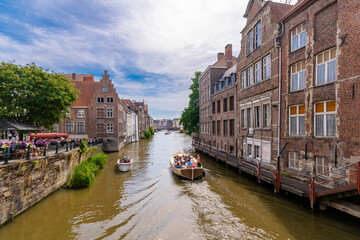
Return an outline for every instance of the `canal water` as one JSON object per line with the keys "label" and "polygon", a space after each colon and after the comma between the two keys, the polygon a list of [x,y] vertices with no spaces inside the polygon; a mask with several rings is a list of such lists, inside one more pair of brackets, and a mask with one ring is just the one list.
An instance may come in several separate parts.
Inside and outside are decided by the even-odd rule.
{"label": "canal water", "polygon": [[[192,182],[180,179],[172,173],[169,164],[169,159],[172,154],[179,151],[191,151],[191,138],[183,134],[175,133],[169,135],[159,132],[151,139],[128,145],[118,153],[109,153],[109,160],[104,169],[99,172],[91,188],[76,190],[59,190],[17,217],[11,222],[0,228],[0,240],[34,239],[38,240],[59,239],[214,239],[360,239],[360,221],[335,211],[319,212],[310,210],[308,202],[289,196],[274,194],[271,186],[257,183],[256,179],[245,175],[240,176],[235,170],[229,169],[204,155],[201,156],[202,165],[207,169],[205,178]],[[117,170],[116,161],[119,155],[133,157],[135,161],[132,172],[122,173]]]}

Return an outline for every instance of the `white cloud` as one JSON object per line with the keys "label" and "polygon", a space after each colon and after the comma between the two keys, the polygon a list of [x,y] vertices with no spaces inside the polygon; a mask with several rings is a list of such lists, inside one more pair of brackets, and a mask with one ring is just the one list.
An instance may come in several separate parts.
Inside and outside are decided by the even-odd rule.
{"label": "white cloud", "polygon": [[[209,65],[216,61],[216,52],[224,52],[224,47],[229,43],[233,43],[233,55],[237,56],[240,49],[240,33],[245,23],[243,16],[248,0],[158,0],[154,1],[146,0],[127,0],[85,1],[88,5],[81,9],[71,9],[73,1],[64,1],[56,2],[48,0],[38,0],[33,2],[31,6],[16,6],[37,17],[43,17],[44,21],[54,22],[65,27],[48,27],[46,23],[26,22],[17,16],[9,16],[16,22],[32,34],[27,41],[16,40],[10,35],[0,33],[0,59],[5,61],[15,59],[17,63],[22,64],[32,62],[58,72],[68,72],[72,69],[107,69],[119,92],[128,94],[120,97],[135,98],[139,100],[145,99],[150,109],[165,110],[175,110],[180,112],[188,103],[189,86],[195,71],[203,71]],[[137,69],[142,72],[159,74],[160,78],[152,77],[148,80],[136,81],[126,78],[126,72],[130,69]],[[101,74],[95,72],[88,73]]]}

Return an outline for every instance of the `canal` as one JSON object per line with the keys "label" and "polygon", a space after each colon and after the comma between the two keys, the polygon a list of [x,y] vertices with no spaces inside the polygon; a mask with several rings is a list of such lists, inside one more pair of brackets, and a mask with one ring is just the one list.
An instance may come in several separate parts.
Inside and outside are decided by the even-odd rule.
{"label": "canal", "polygon": [[[229,169],[202,155],[202,164],[207,169],[205,178],[194,182],[183,180],[172,174],[169,164],[169,157],[176,152],[191,149],[191,138],[183,134],[174,133],[169,135],[159,132],[150,140],[143,140],[138,143],[129,144],[118,153],[110,153],[108,162],[105,168],[99,172],[91,188],[76,190],[59,190],[0,228],[0,240],[21,239],[127,239],[321,239],[360,239],[359,220],[335,211],[319,212],[310,210],[308,202],[285,194],[275,195],[271,186],[257,183],[256,179],[246,176],[240,176],[235,170]],[[121,173],[117,170],[116,161],[119,155],[133,157],[136,161],[131,172]]]}

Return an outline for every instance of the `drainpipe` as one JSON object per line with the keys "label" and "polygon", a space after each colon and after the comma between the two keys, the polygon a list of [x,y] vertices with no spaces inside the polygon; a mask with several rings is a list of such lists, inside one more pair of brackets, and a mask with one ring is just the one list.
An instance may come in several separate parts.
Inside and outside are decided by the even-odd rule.
{"label": "drainpipe", "polygon": [[234,126],[235,128],[235,154],[237,159],[238,153],[238,148],[237,143],[238,145],[237,137],[238,139],[237,125],[238,121],[237,123],[237,82],[236,80],[235,87],[235,94],[234,99],[235,115]]}
{"label": "drainpipe", "polygon": [[278,42],[278,40],[284,33],[284,26],[283,22],[280,23],[281,27],[281,31],[280,34],[276,37],[275,42],[275,47],[279,49],[279,70],[278,89],[278,124],[277,128],[278,134],[277,133],[278,141],[278,148],[277,165],[277,169],[279,172],[280,168],[280,153],[281,149],[280,138],[280,133],[281,127],[280,129],[281,110],[281,82],[282,74],[281,70],[282,50],[281,46]]}

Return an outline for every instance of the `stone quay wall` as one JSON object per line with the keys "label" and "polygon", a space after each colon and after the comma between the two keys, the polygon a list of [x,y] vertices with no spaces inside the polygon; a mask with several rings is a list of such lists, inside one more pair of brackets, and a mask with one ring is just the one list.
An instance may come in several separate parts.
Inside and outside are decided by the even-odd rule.
{"label": "stone quay wall", "polygon": [[103,145],[101,144],[93,147],[94,149],[85,154],[80,154],[77,149],[52,155],[33,158],[31,160],[15,161],[10,161],[8,165],[0,164],[0,226],[38,202],[47,196],[60,188],[69,180],[74,169],[80,162],[91,156],[103,151]]}

